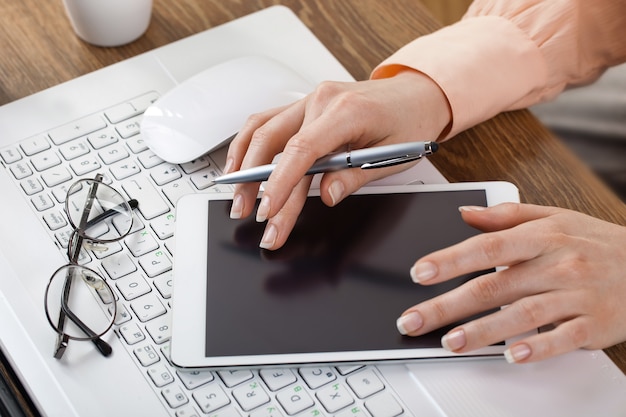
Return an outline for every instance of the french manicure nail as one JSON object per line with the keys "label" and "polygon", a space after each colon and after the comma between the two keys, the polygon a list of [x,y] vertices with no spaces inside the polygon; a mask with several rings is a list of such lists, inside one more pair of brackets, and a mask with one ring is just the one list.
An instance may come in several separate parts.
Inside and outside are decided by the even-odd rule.
{"label": "french manicure nail", "polygon": [[233,219],[239,219],[242,217],[243,213],[243,196],[240,194],[236,194],[233,198],[233,200],[230,213],[230,218]]}
{"label": "french manicure nail", "polygon": [[411,268],[410,273],[412,280],[416,283],[423,283],[435,277],[438,273],[438,269],[436,265],[431,262],[422,262],[416,264]]}
{"label": "french manicure nail", "polygon": [[398,330],[402,335],[406,335],[409,333],[414,332],[420,329],[423,324],[423,320],[420,314],[416,312],[412,312],[402,316],[397,319],[396,325]]}
{"label": "french manicure nail", "polygon": [[453,352],[463,348],[466,344],[466,339],[464,331],[460,329],[451,332],[443,336],[441,340],[441,343],[444,349],[448,350]]}
{"label": "french manicure nail", "polygon": [[457,209],[461,212],[476,212],[485,211],[486,209],[486,207],[478,206],[461,206]]}
{"label": "french manicure nail", "polygon": [[269,197],[264,195],[261,200],[259,206],[257,210],[256,219],[257,222],[263,222],[268,219],[270,208],[270,202]]}
{"label": "french manicure nail", "polygon": [[277,235],[277,231],[274,225],[270,223],[266,228],[259,246],[264,249],[271,249],[274,245],[276,241]]}
{"label": "french manicure nail", "polygon": [[508,363],[516,363],[526,359],[530,356],[532,352],[529,346],[525,343],[521,343],[513,346],[506,350],[505,349],[504,356]]}
{"label": "french manicure nail", "polygon": [[332,205],[335,206],[343,197],[345,190],[345,188],[342,182],[338,180],[331,182],[331,184],[328,190],[332,201]]}

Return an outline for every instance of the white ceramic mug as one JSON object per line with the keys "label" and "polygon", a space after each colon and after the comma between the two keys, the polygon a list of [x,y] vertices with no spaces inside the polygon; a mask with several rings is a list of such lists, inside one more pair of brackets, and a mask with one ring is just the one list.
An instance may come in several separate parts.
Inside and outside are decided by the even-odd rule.
{"label": "white ceramic mug", "polygon": [[85,41],[94,45],[107,47],[118,46],[132,42],[141,36],[146,30],[150,22],[152,7],[152,0],[63,0],[69,18],[76,34]]}

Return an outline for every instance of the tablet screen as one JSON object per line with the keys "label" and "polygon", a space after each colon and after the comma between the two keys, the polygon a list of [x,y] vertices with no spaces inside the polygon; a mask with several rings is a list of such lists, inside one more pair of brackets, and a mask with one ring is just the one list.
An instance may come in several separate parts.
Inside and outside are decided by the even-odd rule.
{"label": "tablet screen", "polygon": [[224,200],[208,200],[208,243],[206,331],[206,357],[226,356],[428,348],[439,348],[441,336],[457,323],[420,337],[401,336],[395,327],[396,320],[405,309],[457,286],[485,271],[432,286],[422,286],[411,281],[409,270],[416,260],[426,254],[464,240],[479,232],[463,222],[458,209],[462,205],[487,205],[484,190],[352,195],[333,208],[326,207],[318,197],[309,197],[293,231],[284,247],[274,252],[258,248],[265,225],[256,223],[253,217],[243,220],[230,220],[229,213],[231,202]]}

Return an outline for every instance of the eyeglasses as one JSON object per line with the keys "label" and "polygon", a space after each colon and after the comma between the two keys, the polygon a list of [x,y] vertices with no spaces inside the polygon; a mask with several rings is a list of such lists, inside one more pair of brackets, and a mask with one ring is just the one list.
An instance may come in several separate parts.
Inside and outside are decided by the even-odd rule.
{"label": "eyeglasses", "polygon": [[68,240],[67,253],[69,263],[57,269],[52,275],[46,287],[44,303],[45,312],[49,323],[58,335],[53,356],[59,360],[63,355],[70,340],[91,341],[104,356],[109,356],[112,352],[111,346],[101,338],[114,324],[117,312],[117,304],[115,296],[107,281],[96,271],[80,264],[85,261],[83,256],[90,256],[81,251],[84,246],[96,252],[108,249],[103,244],[118,241],[128,235],[132,229],[133,209],[139,205],[135,199],[128,200],[118,191],[102,182],[104,177],[99,173],[94,179],[82,179],[72,184],[68,190],[65,202],[65,210],[69,221],[73,229]]}

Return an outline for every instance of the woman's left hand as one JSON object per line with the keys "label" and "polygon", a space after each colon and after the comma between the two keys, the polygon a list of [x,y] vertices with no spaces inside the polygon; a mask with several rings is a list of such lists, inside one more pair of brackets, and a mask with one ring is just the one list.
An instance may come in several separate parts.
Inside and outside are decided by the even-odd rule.
{"label": "woman's left hand", "polygon": [[540,360],[580,348],[602,349],[626,340],[626,227],[610,223],[576,212],[560,208],[508,203],[489,208],[475,207],[461,207],[462,218],[469,224],[486,232],[453,246],[428,255],[417,261],[411,270],[413,280],[423,285],[435,284],[468,273],[508,265],[505,269],[478,277],[456,289],[410,308],[397,320],[400,333],[417,336],[477,313],[502,306],[508,306],[493,313],[454,328],[442,338],[442,345],[453,352],[465,352],[499,342],[549,324],[555,324],[552,330],[526,337],[510,346],[504,354],[509,362],[528,362]]}

